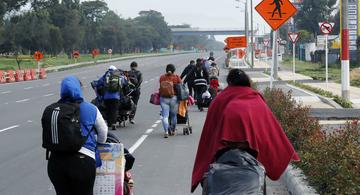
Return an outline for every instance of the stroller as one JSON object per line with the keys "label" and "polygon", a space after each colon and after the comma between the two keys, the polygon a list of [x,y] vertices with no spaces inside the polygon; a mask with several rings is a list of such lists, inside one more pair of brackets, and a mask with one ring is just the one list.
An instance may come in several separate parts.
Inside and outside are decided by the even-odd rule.
{"label": "stroller", "polygon": [[[207,81],[204,79],[196,79],[194,82],[194,84],[196,104],[197,105],[199,110],[202,111],[203,111],[203,108],[207,108],[210,104],[212,99],[211,98],[211,94],[209,98],[207,95],[209,93],[208,88]],[[204,93],[206,93],[206,96],[204,96]]]}
{"label": "stroller", "polygon": [[[133,101],[131,96],[132,90],[131,90],[127,87],[126,86],[124,90],[127,94],[123,94],[121,99],[120,100],[118,115],[117,119],[118,123],[124,127],[126,126],[126,122],[129,118],[130,115],[136,107],[136,106]],[[106,107],[104,103],[103,97],[104,91],[103,87],[99,86],[96,80],[92,82],[91,81],[91,85],[94,90],[96,94],[96,98],[91,101],[91,103],[98,107],[99,110],[104,117],[105,121],[106,119]]]}
{"label": "stroller", "polygon": [[177,124],[184,124],[185,126],[183,128],[183,135],[188,135],[192,134],[192,126],[190,125],[190,121],[188,109],[188,101],[186,100],[182,101],[180,101],[179,106],[178,112],[177,115]]}

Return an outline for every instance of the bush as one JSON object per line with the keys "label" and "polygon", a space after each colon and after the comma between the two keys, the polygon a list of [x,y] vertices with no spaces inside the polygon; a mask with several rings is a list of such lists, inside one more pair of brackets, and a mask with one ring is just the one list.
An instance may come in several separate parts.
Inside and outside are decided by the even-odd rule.
{"label": "bush", "polygon": [[358,122],[348,124],[343,128],[327,135],[312,137],[301,153],[302,162],[300,166],[309,179],[310,183],[322,194],[360,194],[360,130]]}
{"label": "bush", "polygon": [[291,91],[286,94],[280,89],[271,89],[267,88],[264,92],[264,97],[268,105],[281,124],[288,137],[293,144],[296,150],[301,150],[311,136],[320,132],[320,127],[316,119],[309,117],[310,108],[302,106],[296,103],[296,101],[292,99],[291,95]]}
{"label": "bush", "polygon": [[328,134],[322,132],[317,120],[309,116],[309,108],[297,104],[291,97],[291,92],[286,94],[279,89],[268,89],[264,90],[264,97],[268,105],[280,122],[289,139],[291,140],[301,159],[301,162],[296,164],[303,170],[311,185],[317,189],[320,194],[360,194],[360,126],[357,120],[336,131]]}

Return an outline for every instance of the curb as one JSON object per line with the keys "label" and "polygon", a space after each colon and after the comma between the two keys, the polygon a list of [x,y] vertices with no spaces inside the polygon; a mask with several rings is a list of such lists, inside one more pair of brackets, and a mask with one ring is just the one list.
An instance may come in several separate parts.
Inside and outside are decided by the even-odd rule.
{"label": "curb", "polygon": [[301,88],[288,83],[287,84],[287,85],[292,87],[293,88],[300,90],[307,93],[318,97],[321,101],[322,102],[331,106],[335,108],[336,109],[343,109],[343,107],[341,106],[333,100],[331,98],[327,98],[318,94],[312,92]]}
{"label": "curb", "polygon": [[286,186],[289,192],[293,195],[305,195],[303,194],[310,195],[319,195],[316,191],[316,190],[307,184],[306,178],[303,173],[299,168],[295,168],[294,166],[290,164],[287,168],[283,175],[282,175],[280,179]]}
{"label": "curb", "polygon": [[94,66],[94,65],[106,63],[119,61],[132,59],[143,58],[151,57],[168,56],[183,54],[189,54],[194,52],[180,52],[178,53],[174,53],[156,54],[151,54],[135,56],[130,56],[122,57],[111,59],[102,60],[96,61],[96,64],[92,61],[77,63],[75,64],[63,65],[52,67],[45,68],[46,72],[48,73],[62,71],[67,70],[84,67],[89,66]]}

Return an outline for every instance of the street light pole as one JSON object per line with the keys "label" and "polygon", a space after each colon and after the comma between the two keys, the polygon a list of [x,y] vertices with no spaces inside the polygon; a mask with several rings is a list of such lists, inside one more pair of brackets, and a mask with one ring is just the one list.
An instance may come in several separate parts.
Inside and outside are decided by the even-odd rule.
{"label": "street light pole", "polygon": [[253,24],[253,0],[251,0],[251,6],[250,4],[251,8],[251,68],[254,68],[254,41],[253,43],[254,39],[253,41],[254,37]]}
{"label": "street light pole", "polygon": [[342,30],[341,37],[342,43],[341,52],[342,56],[341,67],[341,73],[342,93],[342,97],[346,99],[346,100],[350,100],[350,89],[349,91],[350,85],[350,80],[349,71],[350,64],[349,60],[350,56],[349,51],[349,39],[348,18],[348,0],[341,0],[341,18]]}

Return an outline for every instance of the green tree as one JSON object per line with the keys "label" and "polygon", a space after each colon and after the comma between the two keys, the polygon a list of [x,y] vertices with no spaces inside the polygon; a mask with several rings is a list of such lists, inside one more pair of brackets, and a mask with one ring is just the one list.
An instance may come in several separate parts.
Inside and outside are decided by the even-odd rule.
{"label": "green tree", "polygon": [[150,11],[143,11],[139,12],[139,16],[134,19],[135,21],[135,25],[142,26],[147,26],[147,31],[152,31],[151,28],[153,28],[154,32],[158,32],[152,35],[152,44],[154,49],[159,49],[163,47],[167,47],[170,44],[171,40],[171,31],[166,22],[162,14],[159,12],[152,10],[148,10]]}
{"label": "green tree", "polygon": [[319,27],[318,23],[321,22],[328,20],[332,18],[332,14],[335,8],[335,3],[336,5],[337,0],[303,0],[303,1],[301,5],[301,9],[297,15],[295,16],[295,20],[297,24],[300,29],[306,30],[314,35],[320,34],[319,33]]}

